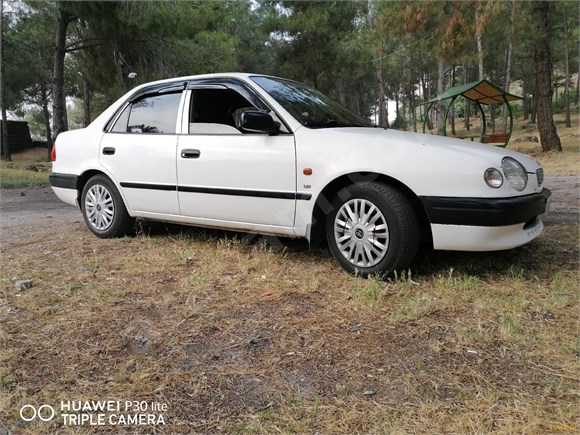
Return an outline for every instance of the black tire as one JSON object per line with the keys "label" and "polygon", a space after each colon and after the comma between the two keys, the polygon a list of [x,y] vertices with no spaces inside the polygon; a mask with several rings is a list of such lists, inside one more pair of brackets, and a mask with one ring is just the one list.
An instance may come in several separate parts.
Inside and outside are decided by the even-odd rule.
{"label": "black tire", "polygon": [[85,222],[89,229],[97,236],[101,238],[111,238],[123,236],[129,233],[133,229],[134,223],[134,219],[129,215],[121,197],[113,182],[104,175],[96,175],[89,179],[84,188],[81,197],[81,208]]}
{"label": "black tire", "polygon": [[332,203],[332,211],[326,216],[326,233],[329,246],[334,257],[346,271],[365,277],[371,275],[388,276],[394,271],[403,271],[414,259],[420,242],[420,232],[416,214],[409,200],[399,191],[391,186],[377,182],[361,182],[346,187],[339,191]]}

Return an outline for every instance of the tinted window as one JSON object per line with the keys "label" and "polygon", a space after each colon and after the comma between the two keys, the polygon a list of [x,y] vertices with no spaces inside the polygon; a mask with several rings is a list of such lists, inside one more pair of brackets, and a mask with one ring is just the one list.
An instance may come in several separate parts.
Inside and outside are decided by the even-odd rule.
{"label": "tinted window", "polygon": [[149,96],[140,99],[134,102],[131,107],[128,124],[127,131],[133,133],[157,133],[174,134],[175,130],[178,108],[181,97],[181,93],[168,94]]}
{"label": "tinted window", "polygon": [[235,126],[234,117],[234,112],[241,108],[253,108],[253,105],[245,98],[236,91],[229,89],[199,89],[194,91],[191,104],[190,119],[190,123],[213,123],[226,124],[231,126]]}

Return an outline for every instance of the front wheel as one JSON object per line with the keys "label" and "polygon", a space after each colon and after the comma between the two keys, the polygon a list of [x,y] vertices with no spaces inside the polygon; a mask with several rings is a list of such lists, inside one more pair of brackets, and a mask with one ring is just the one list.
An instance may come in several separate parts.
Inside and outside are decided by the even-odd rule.
{"label": "front wheel", "polygon": [[122,236],[128,233],[132,228],[134,223],[134,219],[130,217],[120,195],[112,181],[108,178],[102,175],[95,175],[86,183],[81,196],[81,203],[83,215],[88,228],[96,235],[101,238],[110,238]]}
{"label": "front wheel", "polygon": [[332,253],[341,266],[349,272],[364,276],[376,274],[387,275],[397,270],[402,270],[412,262],[417,252],[419,241],[419,228],[413,207],[404,195],[396,189],[386,184],[375,182],[362,182],[345,187],[336,195],[331,212],[327,215],[326,226],[327,239]]}

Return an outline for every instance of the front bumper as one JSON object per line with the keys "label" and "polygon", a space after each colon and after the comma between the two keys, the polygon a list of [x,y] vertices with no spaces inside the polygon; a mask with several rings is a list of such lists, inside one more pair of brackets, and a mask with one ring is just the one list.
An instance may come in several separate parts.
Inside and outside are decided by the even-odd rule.
{"label": "front bumper", "polygon": [[431,225],[432,236],[433,240],[433,248],[437,250],[472,251],[481,251],[485,252],[511,249],[525,244],[531,241],[541,234],[544,228],[540,216],[525,224],[521,223],[512,225],[491,227],[487,226],[444,225],[436,224]]}
{"label": "front bumper", "polygon": [[468,198],[446,197],[420,197],[431,224],[472,226],[501,227],[530,222],[546,211],[547,201],[551,194],[549,190],[544,188],[542,192],[529,195],[507,198]]}

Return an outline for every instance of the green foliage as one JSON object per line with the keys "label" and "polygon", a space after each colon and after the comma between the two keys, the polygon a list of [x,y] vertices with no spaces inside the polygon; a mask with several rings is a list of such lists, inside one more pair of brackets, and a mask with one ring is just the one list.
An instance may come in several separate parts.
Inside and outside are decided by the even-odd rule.
{"label": "green foliage", "polygon": [[[227,71],[244,71],[284,76],[311,84],[360,114],[369,118],[376,111],[377,101],[386,99],[399,101],[399,116],[392,124],[397,128],[409,128],[417,100],[436,95],[437,62],[444,61],[445,87],[476,79],[476,56],[475,28],[481,27],[486,78],[502,85],[506,77],[508,44],[512,41],[511,82],[522,81],[524,94],[533,94],[533,60],[534,30],[530,4],[523,2],[454,2],[414,1],[388,2],[377,0],[364,2],[324,1],[256,1],[248,0],[207,1],[93,1],[87,2],[38,0],[20,2],[8,12],[5,29],[7,101],[12,110],[23,104],[35,106],[27,116],[31,119],[35,134],[43,134],[43,114],[39,108],[51,97],[54,39],[57,11],[64,11],[69,20],[65,72],[65,93],[81,104],[87,84],[93,117],[132,87],[148,81],[182,75]],[[554,66],[563,72],[566,40],[568,45],[571,74],[578,72],[579,7],[577,2],[563,1],[555,3],[552,15]],[[84,115],[80,109],[68,115],[74,125],[82,125]],[[459,100],[455,106],[458,117],[464,112]],[[572,101],[577,100],[577,91],[571,86]],[[555,109],[561,110],[564,101],[556,100]],[[134,80],[128,77],[130,71],[138,74]],[[378,77],[384,82],[378,87]],[[456,73],[452,84],[452,70]]]}
{"label": "green foliage", "polygon": [[9,20],[4,33],[5,49],[5,77],[7,96],[6,103],[8,109],[14,109],[22,103],[35,104],[39,102],[42,92],[48,90],[51,83],[52,61],[52,43],[53,35],[51,30],[52,24],[50,14],[54,8],[50,5],[40,5],[44,7],[36,11],[23,10],[17,19]]}

